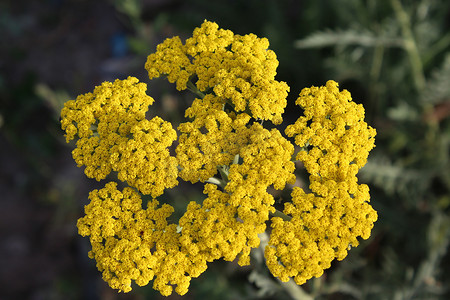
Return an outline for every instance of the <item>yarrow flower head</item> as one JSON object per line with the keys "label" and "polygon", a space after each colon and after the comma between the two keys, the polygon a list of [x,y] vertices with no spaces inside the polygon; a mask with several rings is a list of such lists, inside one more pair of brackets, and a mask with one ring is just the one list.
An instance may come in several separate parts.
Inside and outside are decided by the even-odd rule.
{"label": "yarrow flower head", "polygon": [[[264,129],[263,120],[277,125],[281,123],[289,88],[286,83],[275,80],[278,61],[267,40],[252,34],[241,36],[220,28],[216,23],[206,21],[183,43],[179,37],[168,38],[149,56],[145,65],[150,79],[164,76],[180,90],[188,89],[197,95],[185,113],[186,121],[178,125],[178,136],[172,124],[158,117],[147,119],[146,114],[154,100],[146,94],[146,85],[134,77],[104,83],[88,93],[67,102],[61,112],[61,124],[68,142],[76,139],[76,147],[71,154],[79,167],[84,165],[86,176],[99,180],[116,178],[126,186],[121,190],[115,181],[107,182],[104,188],[92,191],[89,196],[90,202],[85,208],[85,216],[79,219],[77,224],[80,236],[89,236],[92,247],[88,257],[95,259],[104,279],[112,288],[125,292],[132,290],[132,281],[143,287],[153,280],[153,287],[163,295],[170,295],[174,289],[180,295],[187,293],[191,279],[200,276],[214,260],[238,261],[240,265],[249,265],[251,250],[260,246],[260,235],[267,231],[271,235],[265,250],[266,264],[271,273],[284,282],[293,277],[299,285],[314,276],[321,276],[334,259],[343,260],[350,246],[357,247],[359,238],[367,239],[378,216],[369,203],[370,198],[368,186],[358,183],[357,172],[366,163],[369,152],[374,146],[375,130],[364,122],[364,108],[352,101],[349,91],[340,91],[336,82],[328,81],[324,87],[303,88],[296,102],[305,112],[295,123],[286,126],[285,135],[294,140],[294,145],[276,128]],[[178,177],[184,181],[204,183],[205,198],[202,203],[190,202],[178,222],[168,221],[175,208],[167,204],[160,204],[156,198],[178,184]],[[310,175],[309,191],[291,185],[296,181],[296,160],[300,161]],[[290,190],[290,199],[284,200],[284,211],[277,210],[272,190]],[[150,195],[150,200],[144,201],[142,195]],[[173,145],[174,153],[168,151]]]}

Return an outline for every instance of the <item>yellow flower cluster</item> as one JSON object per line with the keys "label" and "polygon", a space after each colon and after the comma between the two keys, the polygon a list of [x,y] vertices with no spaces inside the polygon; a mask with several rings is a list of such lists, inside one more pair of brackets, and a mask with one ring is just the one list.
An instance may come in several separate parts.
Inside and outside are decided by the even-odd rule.
{"label": "yellow flower cluster", "polygon": [[138,285],[145,285],[154,278],[156,266],[160,263],[163,252],[162,250],[151,251],[152,248],[161,248],[155,246],[166,242],[169,231],[166,219],[173,211],[172,206],[166,205],[156,210],[158,204],[156,200],[147,204],[147,209],[143,211],[141,197],[134,189],[127,187],[121,193],[117,188],[117,183],[108,183],[103,189],[92,191],[89,197],[91,201],[85,208],[85,216],[78,220],[79,233],[83,236],[90,236],[92,249],[89,253],[90,257],[96,260],[98,269],[103,272],[103,278],[114,288],[127,292],[131,290],[131,280],[135,280]]}
{"label": "yellow flower cluster", "polygon": [[192,117],[193,121],[180,124],[178,128],[181,133],[176,151],[179,164],[181,168],[179,176],[184,180],[194,183],[198,181],[204,182],[217,173],[217,166],[230,164],[239,152],[241,146],[246,142],[244,137],[236,132],[241,128],[245,128],[250,118],[247,114],[243,113],[237,116],[232,113],[227,113],[221,109],[218,109],[214,107],[217,102],[217,97],[210,95],[206,95],[204,99],[196,99],[191,107],[187,109],[186,114]]}
{"label": "yellow flower cluster", "polygon": [[113,169],[118,172],[118,179],[125,181],[131,186],[135,187],[143,194],[150,194],[154,197],[161,195],[165,188],[170,188],[177,185],[177,161],[175,157],[170,156],[168,148],[177,137],[176,133],[169,122],[163,121],[160,117],[155,117],[149,121],[145,119],[132,127],[129,134],[132,138],[123,143],[112,148],[113,152],[110,159]]}
{"label": "yellow flower cluster", "polygon": [[273,206],[274,202],[273,196],[267,192],[268,187],[272,186],[276,189],[280,190],[284,189],[286,183],[294,183],[295,179],[294,171],[295,166],[291,159],[294,149],[293,145],[283,137],[279,131],[275,129],[270,130],[264,129],[259,123],[254,123],[251,127],[247,128],[242,134],[246,136],[248,141],[245,146],[241,147],[239,155],[242,159],[242,163],[238,164],[232,164],[229,169],[228,182],[224,190],[230,194],[230,205],[238,207],[238,212],[237,216],[246,223],[254,224],[257,234],[264,232],[266,228],[265,223],[269,218],[269,212],[274,212],[275,210]]}
{"label": "yellow flower cluster", "polygon": [[76,149],[71,153],[78,166],[86,166],[85,173],[88,177],[99,180],[104,179],[113,171],[118,172],[119,179],[137,188],[144,194],[150,194],[154,197],[161,195],[164,189],[173,187],[177,185],[177,163],[175,157],[171,157],[167,148],[176,140],[177,136],[171,124],[157,117],[149,121],[145,117],[148,107],[155,101],[146,94],[146,84],[138,82],[138,78],[130,77],[125,80],[117,80],[113,83],[106,82],[95,88],[94,92],[78,96],[76,100],[66,102],[61,112],[62,122],[62,127],[66,132],[67,143],[77,137]]}
{"label": "yellow flower cluster", "polygon": [[[270,189],[282,190],[295,182],[294,146],[277,128],[267,129],[261,124],[264,119],[276,124],[281,124],[289,88],[286,83],[274,80],[278,62],[266,39],[251,34],[240,36],[219,28],[217,24],[205,21],[184,44],[176,36],[158,45],[156,52],[149,55],[146,65],[150,79],[164,75],[181,90],[188,88],[198,96],[185,113],[186,121],[178,126],[179,137],[170,123],[158,117],[148,120],[145,113],[154,100],[146,94],[146,85],[133,77],[104,83],[88,93],[66,103],[61,114],[67,142],[77,139],[73,157],[79,166],[85,166],[86,176],[99,180],[104,179],[111,173],[128,186],[119,191],[115,182],[106,183],[104,188],[90,192],[90,202],[85,208],[85,216],[78,220],[79,234],[90,237],[92,248],[89,254],[111,287],[126,292],[131,291],[132,281],[141,286],[153,281],[153,287],[167,297],[174,290],[181,295],[187,293],[191,278],[196,278],[207,269],[207,264],[219,259],[232,261],[237,258],[240,265],[250,265],[250,251],[261,243],[258,235],[266,231],[266,223],[271,225],[269,245],[265,248],[266,263],[272,274],[284,281],[293,276],[299,285],[313,276],[320,276],[335,258],[341,260],[346,256],[348,247],[358,245],[357,237],[368,238],[378,214],[369,206],[369,187],[357,183],[356,173],[366,162],[369,151],[374,147],[375,130],[365,123],[363,106],[352,103],[350,93],[338,89],[337,83],[330,81],[324,87],[303,89],[296,103],[304,109],[304,115],[284,131],[301,149],[296,156],[310,174],[310,193],[295,186],[282,212],[276,210]],[[174,208],[156,200],[165,190],[176,186],[178,176],[185,181],[205,183],[204,190],[206,197],[202,203],[190,202],[178,223],[168,223]],[[168,149],[176,141],[175,156],[171,156]],[[152,199],[144,204],[141,195],[150,195]]]}
{"label": "yellow flower cluster", "polygon": [[112,147],[121,143],[126,139],[132,126],[145,119],[145,114],[154,100],[145,94],[146,85],[138,82],[136,78],[130,77],[126,80],[117,80],[113,83],[105,82],[100,86],[96,87],[93,93],[78,96],[76,100],[66,102],[61,112],[61,121],[62,127],[66,132],[66,142],[72,140],[77,136],[77,147],[73,152],[73,157],[79,166],[86,166],[85,173],[89,178],[104,179],[113,170],[109,158]]}
{"label": "yellow flower cluster", "polygon": [[180,241],[182,245],[190,255],[204,258],[208,262],[222,258],[227,261],[233,261],[239,254],[239,264],[244,265],[249,264],[249,254],[251,249],[259,246],[258,231],[254,225],[248,222],[243,222],[236,218],[239,208],[230,204],[230,194],[217,190],[217,186],[212,184],[206,184],[204,192],[208,196],[201,205],[194,202],[190,202],[185,213],[178,223],[182,229]]}
{"label": "yellow flower cluster", "polygon": [[143,210],[141,197],[134,189],[127,187],[122,191],[117,190],[117,184],[110,182],[103,189],[92,191],[89,197],[91,201],[85,208],[85,216],[77,221],[80,235],[90,237],[92,248],[88,256],[96,260],[98,269],[103,273],[103,278],[113,288],[126,292],[130,292],[132,279],[140,286],[146,285],[154,278],[154,288],[160,290],[161,294],[169,296],[172,292],[172,284],[177,285],[176,291],[180,294],[186,293],[190,282],[191,277],[198,277],[206,268],[206,262],[199,257],[191,256],[180,250],[179,235],[176,224],[168,224],[167,219],[173,212],[173,207],[165,204],[158,208],[158,201],[154,200],[147,203],[147,209]]}
{"label": "yellow flower cluster", "polygon": [[274,52],[268,49],[269,43],[266,38],[258,38],[254,33],[242,36],[233,34],[230,30],[219,29],[216,23],[205,21],[200,28],[195,29],[192,37],[183,44],[178,37],[166,39],[162,44],[158,45],[156,52],[149,55],[145,66],[151,79],[165,74],[170,82],[176,82],[177,89],[182,90],[186,89],[190,79],[195,79],[195,86],[201,93],[211,93],[220,98],[221,102],[230,104],[236,112],[245,112],[255,119],[269,120],[276,124],[280,124],[286,103],[286,97],[290,87],[284,82],[275,81],[276,69],[279,65]]}
{"label": "yellow flower cluster", "polygon": [[355,247],[359,244],[357,237],[368,238],[374,223],[377,219],[377,214],[369,204],[370,197],[368,186],[357,184],[356,173],[366,162],[369,151],[374,147],[375,130],[364,122],[364,110],[362,106],[352,102],[350,93],[345,90],[340,92],[336,82],[328,81],[325,87],[304,88],[296,102],[304,109],[304,115],[286,129],[286,135],[295,137],[296,144],[306,150],[298,152],[297,159],[302,161],[310,175],[310,188],[312,192],[308,194],[298,187],[294,188],[292,194],[292,203],[286,203],[284,213],[292,217],[289,221],[278,218],[272,218],[272,231],[265,255],[270,272],[285,282],[293,276],[297,284],[302,284],[313,276],[319,277],[335,257],[339,260],[345,259],[349,247]]}
{"label": "yellow flower cluster", "polygon": [[[312,147],[309,151],[300,151],[296,159],[302,160],[312,177],[310,181],[317,181],[321,178],[332,179],[339,181],[346,179],[354,180],[357,172],[366,163],[369,152],[374,146],[374,138],[376,131],[364,122],[364,110],[363,106],[352,101],[351,95],[347,90],[339,91],[338,84],[330,79],[324,87],[316,87],[306,88],[302,90],[296,103],[304,109],[304,114],[294,124],[287,127],[286,132],[287,136],[295,136],[295,143],[301,147]],[[327,163],[327,167],[319,168]]]}

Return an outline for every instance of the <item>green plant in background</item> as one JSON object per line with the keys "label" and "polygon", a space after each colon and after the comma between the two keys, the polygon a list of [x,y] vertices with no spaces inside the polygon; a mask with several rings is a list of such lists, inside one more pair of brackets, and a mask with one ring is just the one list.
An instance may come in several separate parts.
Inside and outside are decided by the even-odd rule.
{"label": "green plant in background", "polygon": [[[264,249],[265,262],[272,275],[287,283],[292,277],[299,286],[312,277],[320,277],[334,259],[344,260],[350,248],[358,246],[358,237],[368,238],[378,213],[369,205],[370,196],[367,185],[359,184],[356,175],[365,164],[370,150],[374,147],[375,130],[364,122],[364,108],[353,101],[348,90],[339,91],[337,82],[329,81],[323,87],[303,88],[296,102],[305,112],[294,123],[287,126],[284,134],[293,139],[293,144],[276,128],[266,129],[282,123],[289,85],[275,79],[278,61],[267,40],[251,34],[241,36],[219,28],[217,24],[205,21],[183,45],[179,37],[167,38],[148,59],[145,66],[150,78],[165,76],[181,90],[189,89],[197,97],[184,114],[188,120],[178,126],[179,137],[171,124],[158,117],[147,120],[146,113],[154,100],[146,94],[146,85],[133,77],[104,83],[92,92],[67,102],[61,112],[61,122],[67,141],[76,140],[76,147],[72,154],[78,166],[85,166],[85,175],[102,181],[112,174],[127,185],[121,190],[113,180],[89,195],[91,201],[85,208],[85,216],[78,220],[79,234],[90,237],[92,248],[89,254],[111,287],[126,292],[130,291],[132,280],[142,287],[154,279],[153,287],[163,295],[171,295],[173,286],[180,295],[187,293],[191,278],[196,278],[207,269],[207,263],[221,259],[228,261],[238,260],[240,266],[250,265],[250,250],[260,247]],[[167,220],[173,212],[173,207],[167,204],[160,205],[156,198],[179,183],[177,178],[194,183],[203,182],[205,198],[202,203],[190,202],[177,224]],[[288,185],[295,183],[296,160],[309,172],[309,189]],[[268,188],[288,191],[289,199],[283,200],[284,209],[279,208]],[[310,297],[291,281],[286,288],[292,296]],[[253,272],[253,281],[260,283],[262,277]],[[151,200],[143,201],[145,195],[151,195]],[[173,146],[176,154],[168,150]]]}
{"label": "green plant in background", "polygon": [[[377,185],[391,194],[397,192],[410,199],[409,205],[417,205],[418,200],[423,198],[435,178],[449,186],[448,144],[449,140],[445,134],[439,134],[448,130],[448,123],[438,124],[448,116],[448,93],[449,63],[448,54],[440,53],[450,45],[450,34],[439,31],[439,17],[434,21],[429,21],[438,13],[439,3],[432,1],[422,1],[406,10],[398,0],[391,0],[388,5],[370,0],[367,7],[362,7],[358,1],[348,1],[347,10],[357,12],[357,16],[367,16],[366,20],[357,19],[345,30],[329,30],[313,34],[306,38],[295,43],[298,48],[315,48],[335,46],[336,54],[326,62],[331,70],[340,81],[352,81],[368,86],[368,95],[371,99],[373,115],[390,120],[380,138],[386,139],[387,147],[382,149],[384,153],[377,153],[363,172]],[[441,69],[427,80],[427,66],[436,59],[437,54],[445,57]],[[380,21],[376,17],[380,15],[386,16]],[[390,14],[381,12],[391,9]],[[380,164],[387,168],[379,168]]]}

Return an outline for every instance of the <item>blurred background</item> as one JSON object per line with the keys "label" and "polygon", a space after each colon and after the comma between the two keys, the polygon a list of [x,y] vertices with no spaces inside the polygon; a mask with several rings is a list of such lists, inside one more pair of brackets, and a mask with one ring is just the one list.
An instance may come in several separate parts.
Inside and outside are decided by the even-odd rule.
{"label": "blurred background", "polygon": [[[299,299],[450,299],[450,258],[448,247],[450,236],[450,117],[450,1],[350,0],[329,1],[263,0],[96,0],[1,0],[0,6],[0,299],[164,299],[150,287],[136,287],[128,294],[119,294],[104,283],[92,260],[88,259],[89,241],[77,235],[76,220],[82,215],[89,191],[105,183],[87,179],[71,158],[72,145],[66,144],[59,123],[59,112],[64,102],[89,91],[105,80],[124,79],[130,74],[149,84],[148,94],[157,100],[150,110],[177,125],[193,97],[187,93],[180,93],[162,78],[149,82],[144,66],[147,57],[165,38],[178,35],[185,40],[206,18],[237,34],[254,33],[261,37],[267,37],[280,62],[277,79],[287,82],[291,88],[286,120],[294,120],[297,116],[293,103],[303,87],[323,85],[329,79],[335,80],[366,108],[366,121],[378,131],[376,146],[360,174],[360,181],[370,185],[373,205],[380,215],[370,239],[351,251],[345,260],[336,263],[320,278],[311,280],[302,286],[304,293]],[[190,291],[183,299],[289,299],[297,295],[268,274],[260,256],[255,252],[252,267],[241,268],[235,263],[215,262],[198,278],[192,280]],[[181,212],[191,200],[202,201],[201,189],[182,184],[179,188],[165,194],[162,200],[171,203]],[[175,294],[167,299],[182,299]]]}

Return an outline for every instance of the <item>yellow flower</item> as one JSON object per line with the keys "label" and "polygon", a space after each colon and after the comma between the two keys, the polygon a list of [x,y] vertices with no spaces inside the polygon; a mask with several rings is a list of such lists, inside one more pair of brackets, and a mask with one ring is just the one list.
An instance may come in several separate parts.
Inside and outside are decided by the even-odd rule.
{"label": "yellow flower", "polygon": [[148,72],[150,80],[151,79],[158,77],[164,74],[168,76],[168,80],[172,83],[176,82],[176,86],[178,90],[182,90],[186,89],[186,85],[190,76],[194,74],[187,69],[191,65],[190,60],[186,53],[186,49],[178,36],[167,39],[161,44],[157,45],[157,51],[149,55],[145,67]]}
{"label": "yellow flower", "polygon": [[365,165],[369,152],[374,146],[374,137],[377,132],[364,121],[364,109],[361,104],[354,103],[348,90],[339,91],[337,83],[331,80],[325,86],[306,88],[302,90],[296,103],[304,109],[304,114],[293,125],[289,125],[286,129],[286,135],[295,137],[295,142],[298,146],[308,148],[308,151],[300,151],[296,158],[302,161],[311,176],[310,180],[329,179],[340,181],[346,178],[353,178],[361,167]]}
{"label": "yellow flower", "polygon": [[205,21],[200,28],[195,29],[192,37],[183,45],[178,37],[168,39],[157,47],[157,51],[149,56],[145,67],[148,71],[150,79],[163,75],[167,75],[170,82],[176,82],[179,90],[186,89],[189,78],[196,78],[195,86],[201,92],[213,91],[215,95],[233,107],[235,112],[245,112],[255,119],[269,120],[278,125],[282,122],[281,116],[286,105],[286,99],[289,88],[285,82],[276,81],[275,78],[278,61],[274,52],[268,49],[269,43],[266,38],[259,38],[253,34],[243,36],[235,35],[229,30],[218,29],[217,23]]}
{"label": "yellow flower", "polygon": [[151,194],[153,198],[163,194],[165,188],[172,188],[178,184],[177,177],[177,162],[176,158],[171,156],[167,148],[175,141],[177,137],[175,132],[170,123],[163,121],[160,117],[155,117],[149,121],[144,119],[131,128],[130,133],[131,138],[120,144],[114,146],[111,150],[111,159],[112,169],[118,172],[118,179],[125,181],[131,186],[135,187],[143,194]]}
{"label": "yellow flower", "polygon": [[261,232],[252,223],[239,221],[236,217],[238,213],[239,208],[230,204],[230,194],[217,190],[217,186],[212,184],[206,184],[203,192],[208,195],[201,206],[194,202],[190,202],[185,213],[178,223],[181,228],[181,236],[180,240],[182,245],[190,255],[194,256],[202,257],[209,262],[222,258],[228,261],[233,261],[239,254],[239,264],[244,265],[249,264],[249,255],[251,248],[256,248],[259,244],[259,239],[257,234]]}
{"label": "yellow flower", "polygon": [[277,218],[272,218],[272,230],[268,246],[265,250],[265,255],[268,267],[274,276],[278,277],[283,281],[287,281],[293,276],[297,284],[302,284],[313,276],[320,277],[325,269],[329,268],[333,259],[341,260],[345,258],[349,246],[355,247],[359,244],[357,237],[368,238],[373,224],[377,219],[377,214],[368,203],[369,199],[368,188],[361,184],[355,194],[350,194],[346,187],[334,183],[333,193],[326,197],[316,196],[312,193],[306,194],[302,189],[295,187],[292,193],[292,203],[287,203],[284,210],[284,214],[292,216],[291,220],[287,221]]}
{"label": "yellow flower", "polygon": [[273,185],[274,188],[280,190],[284,188],[286,183],[293,183],[295,180],[294,172],[295,166],[291,159],[294,148],[281,134],[278,130],[274,129],[270,131],[263,128],[259,123],[255,123],[249,128],[242,128],[238,133],[241,137],[245,137],[245,143],[240,147],[239,156],[243,162],[239,164],[232,164],[229,169],[228,182],[224,190],[231,195],[230,200],[231,205],[238,207],[238,217],[244,221],[254,224],[259,228],[260,233],[265,230],[265,223],[268,219],[269,212],[273,212],[274,198],[267,191],[268,187]]}
{"label": "yellow flower", "polygon": [[247,140],[245,144],[239,149],[239,155],[243,160],[242,164],[233,164],[230,168],[230,173],[229,178],[230,182],[227,186],[226,190],[230,192],[235,190],[244,180],[249,182],[262,184],[266,186],[274,185],[274,188],[280,190],[284,188],[286,183],[293,183],[295,180],[293,173],[295,166],[291,159],[294,149],[293,145],[281,135],[277,129],[267,130],[260,123],[255,123],[249,128],[243,127],[236,133]]}
{"label": "yellow flower", "polygon": [[177,139],[176,133],[171,124],[157,117],[149,121],[145,119],[145,115],[154,100],[146,94],[146,84],[140,83],[133,76],[125,80],[117,80],[113,83],[106,82],[95,88],[94,92],[78,96],[76,100],[67,101],[61,113],[61,121],[62,127],[66,132],[66,138],[68,142],[78,136],[77,147],[72,153],[74,159],[79,166],[86,166],[85,172],[87,176],[99,180],[104,179],[112,171],[116,171],[120,180],[125,181],[137,188],[144,194],[150,194],[154,197],[161,195],[164,189],[173,187],[177,185],[177,165],[176,158],[170,156],[167,148]]}
{"label": "yellow flower", "polygon": [[[215,108],[209,108],[210,103],[208,99],[214,96],[207,96],[202,100],[196,99],[192,108],[186,113],[195,116],[193,121],[180,124],[178,129],[181,133],[176,150],[178,162],[181,168],[179,175],[183,180],[194,183],[199,181],[204,182],[217,173],[217,167],[223,165],[229,165],[238,153],[243,141],[241,136],[235,131],[245,126],[250,117],[246,114],[240,114],[236,116]],[[196,110],[200,103],[206,103],[204,110]]]}
{"label": "yellow flower", "polygon": [[61,121],[62,129],[66,131],[66,142],[72,140],[77,136],[77,147],[72,154],[78,166],[86,166],[85,172],[87,176],[98,180],[103,179],[111,172],[112,168],[109,158],[112,146],[122,143],[126,140],[132,126],[144,119],[149,106],[155,101],[145,94],[147,84],[139,83],[135,77],[129,77],[125,80],[117,80],[113,83],[105,82],[95,88],[94,92],[78,96],[76,100],[66,102],[61,112]]}
{"label": "yellow flower", "polygon": [[304,109],[304,117],[300,117],[294,124],[287,127],[286,132],[288,136],[295,136],[295,143],[304,149],[298,153],[297,158],[303,162],[310,175],[310,188],[312,193],[306,194],[301,188],[295,187],[292,193],[292,203],[286,203],[284,211],[292,219],[286,220],[276,217],[272,218],[272,230],[268,247],[264,250],[268,267],[272,274],[287,282],[293,276],[297,284],[302,284],[313,276],[318,277],[322,275],[324,269],[329,268],[333,259],[342,260],[347,254],[349,246],[355,247],[359,244],[357,237],[368,238],[373,224],[377,219],[377,214],[369,204],[370,198],[368,186],[357,184],[356,172],[366,163],[368,153],[374,146],[375,130],[364,122],[364,109],[351,101],[350,93],[346,90],[339,92],[336,81],[328,81],[325,87],[303,89],[296,103]]}
{"label": "yellow flower", "polygon": [[168,224],[167,219],[173,212],[173,207],[166,204],[159,208],[157,199],[147,203],[147,209],[143,210],[141,197],[134,189],[126,187],[122,192],[117,189],[117,183],[109,182],[102,190],[95,190],[90,193],[91,202],[85,208],[86,215],[78,220],[77,224],[80,236],[89,236],[92,248],[88,256],[96,260],[98,269],[103,273],[103,278],[112,288],[127,292],[131,291],[131,282],[134,281],[141,286],[147,285],[154,278],[154,288],[160,291],[162,295],[169,296],[172,292],[172,285],[177,285],[176,290],[181,296],[187,292],[191,278],[199,276],[207,267],[205,258],[199,255],[193,256],[183,249],[180,243],[180,235],[176,230],[176,224]]}
{"label": "yellow flower", "polygon": [[[165,242],[162,238],[167,230],[167,219],[173,211],[172,207],[166,204],[159,208],[156,200],[149,202],[146,210],[142,209],[142,201],[138,193],[133,188],[125,188],[122,192],[116,189],[117,184],[110,182],[103,189],[92,191],[88,197],[92,200],[85,208],[85,216],[79,219],[77,224],[80,236],[90,236],[92,249],[89,253],[90,257],[96,260],[98,269],[103,273],[103,279],[108,282],[111,287],[126,292],[131,291],[131,281],[134,280],[140,286],[146,285],[155,276],[155,272],[165,255],[164,251],[158,249],[160,243]],[[152,247],[157,249],[152,251]]]}

